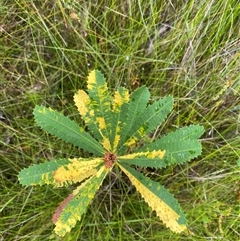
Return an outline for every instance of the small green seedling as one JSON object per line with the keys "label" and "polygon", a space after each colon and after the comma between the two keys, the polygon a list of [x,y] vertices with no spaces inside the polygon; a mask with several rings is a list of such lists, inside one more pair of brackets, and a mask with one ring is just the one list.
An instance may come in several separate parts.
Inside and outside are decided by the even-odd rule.
{"label": "small green seedling", "polygon": [[76,183],[81,183],[59,206],[55,212],[52,219],[56,226],[54,230],[57,235],[63,236],[73,228],[87,208],[106,176],[112,169],[116,165],[125,173],[144,199],[152,208],[167,227],[174,232],[179,233],[186,229],[186,219],[176,199],[160,184],[151,180],[135,170],[131,165],[136,165],[142,167],[163,168],[169,165],[182,163],[198,156],[201,152],[201,144],[198,139],[203,134],[203,128],[198,125],[192,125],[188,127],[184,127],[137,148],[136,142],[140,139],[153,132],[165,119],[173,107],[173,97],[167,96],[149,104],[150,94],[146,86],[139,87],[130,95],[126,88],[120,87],[116,90],[113,96],[109,93],[105,78],[99,71],[94,70],[89,73],[87,84],[88,93],[80,89],[74,96],[75,103],[89,131],[87,132],[71,120],[58,112],[43,106],[36,106],[33,112],[37,123],[42,129],[93,154],[93,157],[88,158],[58,159],[44,163],[34,165],[22,170],[19,174],[19,180],[22,185],[34,185],[53,184],[56,188]]}

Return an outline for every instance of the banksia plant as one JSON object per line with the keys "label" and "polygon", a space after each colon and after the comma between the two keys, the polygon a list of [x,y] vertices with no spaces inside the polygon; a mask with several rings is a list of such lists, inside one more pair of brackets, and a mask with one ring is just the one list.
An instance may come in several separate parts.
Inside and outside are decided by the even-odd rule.
{"label": "banksia plant", "polygon": [[62,158],[31,166],[22,170],[19,174],[19,180],[22,185],[36,185],[51,184],[55,187],[60,187],[78,183],[80,184],[58,207],[52,218],[55,225],[54,232],[62,237],[74,227],[93,199],[96,192],[100,187],[105,177],[116,164],[125,174],[151,208],[156,211],[157,216],[162,220],[164,224],[174,232],[179,233],[186,229],[186,219],[176,199],[160,184],[146,177],[134,169],[133,164],[140,167],[163,168],[169,165],[184,163],[198,156],[201,152],[201,144],[198,139],[203,134],[203,128],[197,124],[181,128],[149,143],[140,146],[136,145],[139,140],[152,133],[165,119],[173,107],[173,96],[167,96],[148,104],[150,97],[150,93],[146,86],[141,86],[130,95],[128,90],[120,86],[113,95],[109,92],[105,78],[99,71],[94,70],[89,73],[87,84],[87,92],[80,90],[74,95],[74,100],[79,112],[87,127],[88,131],[60,113],[50,108],[42,106],[36,106],[33,113],[37,124],[44,130],[67,142],[71,143],[93,154],[90,158]]}

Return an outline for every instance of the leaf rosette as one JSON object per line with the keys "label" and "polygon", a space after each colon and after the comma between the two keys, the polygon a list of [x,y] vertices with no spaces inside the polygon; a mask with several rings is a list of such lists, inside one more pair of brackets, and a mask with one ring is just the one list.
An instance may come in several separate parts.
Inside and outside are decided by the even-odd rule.
{"label": "leaf rosette", "polygon": [[[201,152],[201,144],[198,139],[203,134],[203,128],[197,124],[181,128],[149,143],[137,148],[137,142],[154,131],[166,118],[173,106],[173,96],[166,96],[150,104],[150,92],[146,86],[141,86],[130,95],[126,88],[120,86],[113,95],[109,92],[105,78],[99,71],[94,70],[89,73],[87,81],[87,92],[80,90],[74,95],[74,101],[79,112],[87,127],[88,132],[76,123],[55,110],[42,106],[36,106],[33,113],[37,124],[44,130],[61,139],[93,154],[91,158],[58,159],[43,163],[33,165],[22,170],[19,174],[19,180],[22,185],[36,185],[51,184],[57,187],[66,186],[76,183],[80,184],[59,206],[53,216],[53,221],[56,225],[54,229],[57,235],[63,236],[73,228],[80,219],[82,214],[86,212],[87,207],[93,199],[96,192],[100,187],[105,177],[112,169],[116,165],[126,174],[143,198],[168,228],[177,233],[184,231],[187,223],[183,211],[175,198],[161,185],[133,169],[132,165],[144,167],[163,168],[169,165],[182,163],[197,157]],[[129,149],[135,151],[129,153]]]}

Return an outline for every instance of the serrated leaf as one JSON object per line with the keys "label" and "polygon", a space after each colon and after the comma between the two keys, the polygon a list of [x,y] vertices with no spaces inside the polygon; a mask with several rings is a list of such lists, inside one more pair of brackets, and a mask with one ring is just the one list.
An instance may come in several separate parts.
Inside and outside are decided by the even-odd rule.
{"label": "serrated leaf", "polygon": [[35,117],[36,122],[41,128],[50,133],[67,142],[71,143],[85,150],[95,154],[102,155],[104,151],[103,147],[92,137],[91,137],[89,133],[85,132],[83,128],[78,126],[76,123],[58,112],[51,109],[52,108],[48,108],[41,106],[36,106],[33,113]]}
{"label": "serrated leaf", "polygon": [[89,130],[93,135],[96,139],[101,140],[102,138],[102,136],[99,130],[99,123],[98,125],[97,121],[93,121],[94,113],[94,112],[91,108],[91,101],[88,95],[85,91],[81,90],[79,90],[74,96],[74,101],[82,118],[85,122],[86,125],[88,126]]}
{"label": "serrated leaf", "polygon": [[133,129],[135,126],[137,122],[139,117],[145,109],[149,100],[150,96],[150,95],[149,91],[146,86],[142,86],[131,94],[130,101],[128,107],[127,114],[127,118],[125,121],[125,125],[121,131],[121,138],[118,149],[124,144],[126,140],[130,138],[133,134],[134,133]]}
{"label": "serrated leaf", "polygon": [[162,220],[164,224],[174,232],[179,233],[186,229],[186,219],[176,199],[169,193],[167,189],[166,189],[158,183],[151,180],[151,179],[147,178],[127,165],[118,163],[119,166],[122,170],[128,177],[137,190],[152,209],[156,211],[157,216]]}
{"label": "serrated leaf", "polygon": [[169,134],[162,137],[160,138],[166,141],[172,140],[174,139],[183,140],[187,139],[192,140],[196,140],[203,134],[204,130],[204,128],[202,126],[198,125],[192,125],[184,127],[183,127],[173,132],[170,132]]}
{"label": "serrated leaf", "polygon": [[128,90],[122,87],[118,88],[114,95],[113,102],[111,99],[104,76],[97,70],[90,71],[88,78],[88,88],[89,96],[83,90],[79,90],[74,96],[74,100],[77,107],[81,115],[92,134],[96,137],[106,150],[111,152],[115,152],[120,139],[120,132],[124,124],[125,119],[127,111],[127,104],[129,101],[129,94]]}
{"label": "serrated leaf", "polygon": [[140,135],[135,137],[139,138],[142,137],[154,130],[157,126],[161,125],[162,123],[166,118],[172,109],[174,101],[172,96],[166,96],[155,102],[147,107],[147,108],[141,116],[141,121],[142,123],[140,129],[144,128],[144,133],[140,132],[139,134]]}
{"label": "serrated leaf", "polygon": [[151,159],[157,158],[162,159],[164,156],[166,152],[165,150],[161,151],[163,150],[155,150],[151,151],[141,152],[137,152],[130,154],[124,155],[119,157],[119,160],[126,159],[132,159],[140,157]]}
{"label": "serrated leaf", "polygon": [[82,158],[72,158],[74,159],[69,159],[70,164],[64,165],[63,165],[56,170],[53,175],[54,181],[60,185],[67,183],[70,184],[80,182],[87,178],[96,174],[97,172],[97,168],[100,164],[104,162],[104,160],[100,158],[95,158],[91,160],[86,160]]}
{"label": "serrated leaf", "polygon": [[165,150],[155,150],[151,151],[141,152],[136,152],[132,154],[129,154],[121,156],[118,158],[120,162],[123,162],[127,164],[131,164],[143,167],[147,167],[158,168],[166,167],[167,165],[166,161],[164,159],[166,152]]}
{"label": "serrated leaf", "polygon": [[125,125],[125,121],[127,116],[127,112],[129,104],[128,105],[129,99],[129,91],[126,89],[122,87],[120,87],[115,92],[113,100],[113,107],[112,105],[113,113],[113,118],[111,134],[110,141],[112,145],[112,152],[115,153],[121,137],[121,132],[123,128]]}
{"label": "serrated leaf", "polygon": [[[99,70],[94,70],[89,73],[87,82],[88,86],[88,92],[90,101],[87,106],[87,110],[91,111],[91,116],[92,122],[96,122],[98,127],[98,131],[90,125],[89,127],[93,133],[98,139],[105,149],[109,151],[111,150],[110,135],[111,137],[111,127],[113,119],[112,118],[111,101],[111,97],[108,90],[107,84],[104,77]],[[100,139],[99,133],[102,135]]]}
{"label": "serrated leaf", "polygon": [[100,158],[89,159],[89,160],[81,158],[74,158],[72,159],[59,159],[52,161],[47,162],[33,165],[29,167],[22,170],[21,171],[18,176],[19,178],[19,182],[23,185],[40,185],[47,184],[47,185],[51,184],[57,187],[67,186],[71,184],[80,182],[89,177],[96,174],[98,170],[99,165],[105,161]]}
{"label": "serrated leaf", "polygon": [[[171,96],[167,96],[155,102],[147,107],[138,117],[134,125],[131,129],[127,134],[127,138],[126,142],[121,144],[126,146],[130,146],[134,144],[141,138],[145,136],[155,129],[155,128],[163,122],[171,110],[173,106],[173,97]],[[122,154],[121,148],[124,146],[120,147],[119,146],[118,152]]]}
{"label": "serrated leaf", "polygon": [[76,222],[80,220],[83,213],[85,213],[88,205],[90,204],[96,192],[99,188],[102,183],[102,182],[109,171],[109,169],[106,169],[104,165],[98,172],[95,176],[93,176],[80,185],[78,188],[73,191],[73,194],[69,199],[61,214],[59,214],[57,220],[55,224],[56,226],[54,230],[56,234],[62,237],[73,228],[76,224]]}
{"label": "serrated leaf", "polygon": [[[174,164],[179,164],[190,160],[196,157],[201,154],[201,143],[197,138],[201,136],[204,130],[202,126],[196,125],[190,125],[192,126],[182,128],[174,132],[172,132],[151,143],[147,144],[142,148],[141,148],[136,151],[150,151],[159,149],[166,150],[166,154],[163,159],[163,163],[167,165]],[[142,161],[142,165],[144,166],[148,165],[146,160],[144,164]],[[129,164],[135,164],[134,161],[129,161]],[[159,167],[165,167],[160,165]]]}
{"label": "serrated leaf", "polygon": [[54,184],[56,184],[55,180],[54,182],[53,174],[57,169],[63,165],[66,165],[70,163],[68,159],[57,159],[59,160],[55,160],[43,163],[37,164],[32,165],[27,168],[22,169],[18,175],[19,182],[23,185],[28,185],[26,186],[33,185]]}

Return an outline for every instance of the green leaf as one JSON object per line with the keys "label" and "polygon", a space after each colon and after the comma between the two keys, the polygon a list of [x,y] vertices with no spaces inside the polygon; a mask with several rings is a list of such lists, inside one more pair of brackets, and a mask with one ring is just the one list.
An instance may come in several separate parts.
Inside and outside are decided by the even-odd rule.
{"label": "green leaf", "polygon": [[43,163],[33,165],[29,167],[22,170],[21,171],[18,176],[19,180],[22,185],[36,185],[51,184],[57,187],[67,186],[74,183],[80,182],[89,177],[96,174],[99,168],[98,167],[99,165],[104,163],[103,159],[99,158],[90,159],[76,158],[71,159],[60,159]]}
{"label": "green leaf", "polygon": [[156,211],[157,216],[162,220],[164,224],[174,232],[179,233],[185,230],[187,221],[176,199],[169,193],[167,189],[166,189],[158,183],[151,180],[127,165],[118,163],[119,166],[122,170],[128,177],[137,190],[152,209]]}
{"label": "green leaf", "polygon": [[35,119],[37,123],[41,128],[65,141],[73,144],[85,150],[95,154],[102,155],[104,151],[103,147],[92,137],[91,137],[89,133],[85,132],[83,128],[78,126],[76,123],[58,112],[51,109],[52,108],[48,108],[41,106],[36,106],[33,113],[34,113]]}
{"label": "green leaf", "polygon": [[112,152],[115,153],[117,149],[117,147],[121,138],[122,130],[125,125],[126,117],[127,119],[127,114],[129,103],[129,94],[128,90],[122,87],[120,87],[115,92],[113,100],[113,107],[112,105],[113,113],[113,118],[111,134],[110,141],[112,145]]}
{"label": "green leaf", "polygon": [[88,90],[89,96],[91,101],[89,106],[91,110],[93,113],[92,117],[92,121],[96,121],[98,123],[100,134],[101,132],[102,138],[104,140],[99,140],[105,148],[106,150],[110,151],[111,147],[110,140],[112,120],[111,101],[111,97],[109,93],[106,81],[104,77],[101,73],[101,72],[97,70],[94,70],[90,72],[88,79]]}
{"label": "green leaf", "polygon": [[138,121],[139,115],[140,117],[142,113],[145,109],[150,97],[150,94],[146,86],[142,86],[131,94],[130,102],[128,108],[127,115],[127,119],[125,120],[125,124],[121,131],[121,137],[118,149],[118,151],[121,147],[126,141],[128,139],[134,134],[135,130],[135,126]]}
{"label": "green leaf", "polygon": [[202,126],[196,125],[190,125],[192,126],[182,128],[174,132],[172,132],[151,143],[147,144],[142,148],[138,149],[139,152],[150,151],[161,149],[162,150],[166,150],[166,153],[162,160],[159,163],[159,164],[145,160],[141,160],[141,162],[137,162],[136,160],[132,160],[128,161],[129,164],[133,164],[141,166],[157,167],[161,168],[171,164],[179,164],[190,160],[196,157],[201,154],[201,150],[202,150],[200,141],[196,139],[202,135],[204,130]]}
{"label": "green leaf", "polygon": [[[127,134],[127,142],[123,143],[123,144],[127,146],[132,146],[130,145],[135,144],[136,141],[145,136],[155,129],[156,127],[162,123],[170,112],[173,106],[173,97],[171,96],[167,96],[155,102],[147,107],[138,117],[136,122],[129,132]],[[121,153],[125,150],[121,151],[120,152],[121,148],[120,146],[117,153]]]}
{"label": "green leaf", "polygon": [[[99,113],[99,109],[97,108],[99,100],[97,102],[88,96],[87,93],[82,90],[80,90],[74,95],[74,99],[75,103],[78,108],[80,114],[91,132],[102,144],[108,151],[112,152],[116,152],[116,148],[119,142],[120,138],[120,132],[125,122],[128,104],[129,98],[129,93],[127,89],[120,86],[115,93],[112,103],[112,112],[107,113],[105,119],[100,117],[102,113]],[[103,87],[98,87],[106,90],[104,91],[99,90],[99,92],[104,92],[104,99],[107,95],[108,98],[106,100],[102,100],[102,106],[107,106],[107,108],[110,108],[109,104],[110,100],[107,94],[108,92],[106,85],[103,85],[104,82],[102,82]],[[106,135],[110,136],[104,136],[104,128],[108,128],[109,133]],[[91,75],[97,76],[95,72],[90,75],[90,79],[95,78]],[[108,126],[106,126],[106,120],[108,120]],[[103,104],[104,102],[107,104]]]}
{"label": "green leaf", "polygon": [[202,126],[198,125],[192,125],[185,127],[181,128],[174,132],[172,132],[165,136],[161,137],[164,141],[170,141],[174,139],[183,140],[188,139],[192,140],[196,140],[203,134],[204,130],[204,128]]}
{"label": "green leaf", "polygon": [[66,206],[58,216],[59,216],[56,221],[55,224],[56,226],[54,230],[56,234],[62,237],[68,232],[75,226],[77,221],[81,219],[82,214],[86,212],[87,207],[91,202],[96,192],[99,188],[102,183],[102,182],[109,171],[109,169],[106,169],[104,165],[98,172],[95,176],[93,176],[80,185],[78,188],[73,191],[73,195],[68,199],[68,202]]}
{"label": "green leaf", "polygon": [[96,120],[96,118],[93,122],[94,112],[91,108],[91,101],[88,95],[85,91],[81,90],[78,90],[78,92],[74,94],[74,100],[75,104],[77,107],[82,119],[84,120],[88,128],[90,133],[98,140],[101,140],[102,138],[101,132],[99,130],[99,126]]}
{"label": "green leaf", "polygon": [[123,155],[125,156],[121,156],[117,159],[122,163],[123,162],[127,164],[133,164],[138,166],[147,167],[153,167],[158,168],[165,167],[167,164],[165,160],[163,159],[166,153],[166,151],[156,150],[158,151],[153,150],[155,151],[139,152],[135,152],[131,154]]}
{"label": "green leaf", "polygon": [[60,167],[63,165],[66,165],[70,163],[68,159],[57,159],[59,160],[55,160],[43,163],[37,164],[35,164],[27,168],[22,169],[18,175],[19,182],[23,185],[28,185],[26,186],[33,185],[54,184],[56,184],[53,177],[53,173]]}
{"label": "green leaf", "polygon": [[147,134],[148,134],[164,121],[165,119],[172,109],[173,105],[173,97],[171,96],[166,96],[157,101],[156,101],[152,104],[148,106],[141,117],[141,123],[142,121],[141,127],[144,127],[144,134],[139,136],[141,136],[141,137]]}

